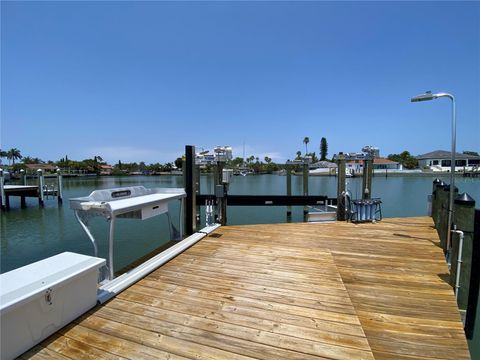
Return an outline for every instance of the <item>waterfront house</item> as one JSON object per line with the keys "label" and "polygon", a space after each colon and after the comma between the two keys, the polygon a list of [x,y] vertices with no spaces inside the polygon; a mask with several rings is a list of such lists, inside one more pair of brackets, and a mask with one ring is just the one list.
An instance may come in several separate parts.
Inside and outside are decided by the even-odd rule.
{"label": "waterfront house", "polygon": [[113,167],[110,165],[104,164],[99,166],[100,168],[100,175],[111,175],[113,170]]}
{"label": "waterfront house", "polygon": [[48,164],[25,164],[26,169],[31,171],[33,172],[39,170],[41,170],[45,172],[54,172],[56,171],[56,167],[54,165]]}
{"label": "waterfront house", "polygon": [[[446,172],[450,171],[451,165],[451,151],[437,150],[416,157],[419,163],[419,167],[422,168],[430,169],[433,171],[444,171]],[[455,163],[455,171],[471,171],[475,167],[479,168],[480,162],[480,156],[456,153],[455,156],[456,160]]]}
{"label": "waterfront house", "polygon": [[309,174],[312,175],[336,175],[337,170],[338,166],[336,163],[328,161],[319,161],[317,162],[309,165]]}
{"label": "waterfront house", "polygon": [[[373,168],[374,172],[383,171],[403,171],[403,166],[399,163],[385,158],[379,157],[375,157],[373,161]],[[363,173],[363,160],[359,159],[348,161],[346,164],[348,173],[355,174]]]}

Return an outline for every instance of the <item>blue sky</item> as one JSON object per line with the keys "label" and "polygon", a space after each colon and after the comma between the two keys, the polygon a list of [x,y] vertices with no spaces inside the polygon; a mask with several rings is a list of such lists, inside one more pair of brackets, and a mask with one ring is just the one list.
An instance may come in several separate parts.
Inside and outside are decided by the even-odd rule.
{"label": "blue sky", "polygon": [[148,163],[172,161],[183,153],[186,143],[207,149],[217,145],[232,145],[235,155],[242,156],[244,142],[247,156],[269,156],[278,161],[294,158],[297,150],[304,152],[303,137],[310,137],[309,151],[319,152],[320,137],[327,137],[330,156],[340,151],[358,151],[365,145],[378,146],[382,155],[408,150],[415,155],[439,149],[450,149],[451,104],[448,99],[410,104],[409,98],[427,90],[449,92],[457,97],[457,150],[480,151],[480,2],[72,2],[1,2],[1,149],[16,147],[25,155],[55,161],[67,155],[71,159],[84,159],[99,155],[111,163],[141,161]]}

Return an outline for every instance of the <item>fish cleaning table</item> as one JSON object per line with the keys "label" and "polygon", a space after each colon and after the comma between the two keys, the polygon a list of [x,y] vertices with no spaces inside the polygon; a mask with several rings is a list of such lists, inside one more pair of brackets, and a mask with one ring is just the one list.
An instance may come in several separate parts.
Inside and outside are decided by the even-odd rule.
{"label": "fish cleaning table", "polygon": [[[91,241],[94,247],[95,257],[98,253],[97,242],[94,237],[88,226],[89,218],[97,216],[101,216],[105,218],[110,222],[109,239],[109,254],[107,266],[110,280],[114,278],[113,259],[113,245],[115,229],[115,220],[118,218],[131,218],[144,220],[162,214],[166,213],[169,218],[168,205],[170,201],[177,200],[181,200],[180,211],[180,225],[179,238],[183,238],[183,222],[184,200],[186,196],[184,189],[180,188],[160,188],[148,189],[142,186],[129,187],[109,189],[96,190],[86,197],[74,198],[70,199],[70,207],[74,209],[76,218]],[[170,229],[172,230],[173,225],[170,220]]]}

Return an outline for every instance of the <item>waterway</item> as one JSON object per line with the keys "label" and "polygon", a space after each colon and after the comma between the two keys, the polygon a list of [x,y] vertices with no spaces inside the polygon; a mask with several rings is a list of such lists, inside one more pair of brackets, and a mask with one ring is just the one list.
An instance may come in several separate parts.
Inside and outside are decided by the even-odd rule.
{"label": "waterway", "polygon": [[[92,245],[76,220],[68,202],[69,198],[86,196],[95,189],[142,185],[148,188],[159,187],[183,187],[183,178],[179,176],[133,176],[129,177],[100,177],[68,178],[64,179],[64,206],[58,206],[55,199],[45,200],[45,208],[39,209],[37,199],[27,199],[27,209],[21,209],[18,198],[11,198],[11,211],[1,213],[1,248],[0,269],[2,273],[58,253],[64,251],[71,251],[90,255],[94,254]],[[433,179],[429,177],[377,177],[373,178],[372,195],[382,199],[383,217],[402,217],[427,215],[427,195],[431,193]],[[169,240],[167,216],[162,215],[144,221],[129,219],[117,221],[115,241],[115,269],[120,269]],[[286,176],[260,175],[258,176],[234,177],[229,190],[229,194],[265,194],[280,195],[286,193]],[[281,223],[286,221],[286,207],[228,207],[228,224]],[[336,197],[336,177],[320,177],[309,177],[309,194]],[[102,218],[96,218],[91,223],[95,235],[99,242],[99,256],[107,257],[108,223]],[[461,192],[466,192],[476,199],[480,199],[480,179],[456,178],[456,184]],[[360,198],[362,178],[348,179],[348,186],[354,198]],[[201,193],[213,193],[213,176],[201,175]],[[302,177],[295,175],[292,179],[292,194],[302,194]],[[179,222],[179,202],[172,202],[170,206],[172,220],[178,229]],[[292,222],[303,222],[303,207],[293,207]]]}
{"label": "waterway", "polygon": [[[55,199],[46,199],[44,208],[39,208],[37,199],[27,199],[27,209],[21,209],[18,198],[11,198],[11,210],[0,214],[0,233],[1,237],[0,258],[0,272],[2,273],[65,251],[70,251],[93,256],[93,246],[76,220],[68,202],[69,198],[86,196],[95,189],[142,185],[148,188],[161,187],[183,187],[183,176],[132,176],[130,177],[100,177],[68,178],[64,179],[64,205],[58,206]],[[375,176],[372,182],[372,197],[381,197],[383,217],[402,217],[427,215],[427,196],[431,193],[433,177],[391,177]],[[120,269],[170,240],[167,216],[163,215],[145,220],[123,219],[117,221],[114,252],[115,256],[114,267]],[[274,175],[257,175],[259,176],[234,177],[229,190],[229,194],[264,194],[281,195],[286,193],[286,177]],[[240,224],[282,223],[286,221],[286,207],[228,207],[228,224]],[[309,194],[336,197],[337,177],[319,177],[309,177]],[[97,218],[90,222],[93,232],[99,243],[99,256],[106,258],[108,253],[108,223],[102,218]],[[480,179],[456,178],[456,184],[460,193],[466,192],[480,202]],[[348,179],[348,188],[355,199],[361,196],[361,178]],[[213,193],[213,176],[201,175],[201,193]],[[299,195],[303,192],[303,178],[295,175],[292,179],[292,193]],[[179,222],[179,203],[175,201],[170,205],[171,219],[178,229]],[[292,222],[303,222],[303,207],[293,207]],[[473,359],[480,354],[480,344],[470,342]],[[480,318],[477,322],[475,334],[478,340],[480,331]],[[448,176],[441,179],[449,183]],[[204,224],[204,216],[202,212],[202,224]]]}

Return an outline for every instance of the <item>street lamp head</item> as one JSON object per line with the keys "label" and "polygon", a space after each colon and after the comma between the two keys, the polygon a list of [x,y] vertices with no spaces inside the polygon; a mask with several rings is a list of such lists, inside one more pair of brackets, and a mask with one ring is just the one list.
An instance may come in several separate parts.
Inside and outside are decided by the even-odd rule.
{"label": "street lamp head", "polygon": [[411,102],[414,102],[427,101],[435,99],[438,97],[437,94],[432,94],[432,92],[430,91],[428,91],[424,94],[418,95],[411,98]]}
{"label": "street lamp head", "polygon": [[415,102],[428,101],[442,97],[447,97],[454,101],[454,99],[453,95],[446,93],[437,93],[433,94],[431,91],[428,91],[424,94],[418,95],[411,98],[411,102]]}

